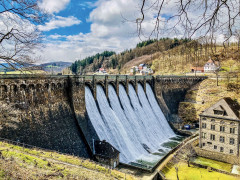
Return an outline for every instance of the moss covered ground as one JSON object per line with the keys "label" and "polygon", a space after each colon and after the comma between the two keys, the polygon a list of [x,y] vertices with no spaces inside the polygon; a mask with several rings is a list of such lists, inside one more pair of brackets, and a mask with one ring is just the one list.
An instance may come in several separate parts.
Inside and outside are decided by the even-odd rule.
{"label": "moss covered ground", "polygon": [[187,164],[188,163],[180,162],[177,164],[174,165],[176,166],[169,167],[165,167],[162,172],[163,172],[167,180],[177,180],[176,170],[175,167],[179,168],[178,169],[178,176],[180,180],[237,180],[238,178],[233,176],[220,173],[212,171],[209,172],[207,169],[199,168],[192,165],[189,168]]}
{"label": "moss covered ground", "polygon": [[0,179],[97,179],[101,180],[110,179],[136,179],[132,176],[116,170],[111,170],[105,167],[86,159],[81,159],[81,158],[68,155],[59,154],[59,153],[34,149],[25,148],[7,143],[0,141]]}
{"label": "moss covered ground", "polygon": [[228,163],[221,162],[209,159],[201,157],[198,157],[192,161],[195,162],[195,163],[211,167],[217,169],[223,170],[227,172],[231,172],[232,168],[232,165]]}

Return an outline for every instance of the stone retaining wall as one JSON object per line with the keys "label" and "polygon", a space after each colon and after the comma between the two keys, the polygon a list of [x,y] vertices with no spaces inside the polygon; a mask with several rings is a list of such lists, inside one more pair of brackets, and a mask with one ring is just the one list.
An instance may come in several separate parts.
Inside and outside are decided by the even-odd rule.
{"label": "stone retaining wall", "polygon": [[224,162],[232,164],[238,164],[239,166],[240,162],[240,158],[236,156],[230,155],[225,154],[211,151],[205,150],[198,147],[194,147],[195,150],[198,156],[204,157],[215,160]]}

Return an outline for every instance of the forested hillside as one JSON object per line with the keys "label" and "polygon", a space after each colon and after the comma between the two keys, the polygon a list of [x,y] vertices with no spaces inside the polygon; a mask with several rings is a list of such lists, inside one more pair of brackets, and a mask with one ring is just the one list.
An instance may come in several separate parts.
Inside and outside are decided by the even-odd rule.
{"label": "forested hillside", "polygon": [[192,41],[189,39],[179,39],[175,38],[173,39],[167,38],[163,38],[159,40],[149,40],[141,42],[136,45],[136,48],[132,49],[126,50],[118,54],[114,52],[110,51],[104,51],[103,53],[97,54],[93,56],[88,57],[82,60],[77,60],[79,61],[74,62],[70,68],[73,72],[73,73],[80,74],[92,73],[96,71],[98,68],[103,67],[106,69],[111,70],[115,73],[123,72],[123,68],[126,63],[136,58],[141,57],[145,55],[149,55],[153,54],[157,52],[163,52],[183,44]]}
{"label": "forested hillside", "polygon": [[196,40],[171,38],[163,38],[159,40],[154,39],[152,40],[143,41],[137,44],[136,47],[137,48],[126,50],[118,54],[114,52],[110,51],[106,51],[100,54],[88,57],[82,60],[79,60],[72,64],[70,68],[74,74],[90,74],[94,72],[101,67],[105,68],[110,74],[128,74],[131,67],[143,63],[147,63],[154,71],[154,75],[161,74],[176,74],[180,75],[185,73],[190,72],[192,67],[202,67],[206,63],[209,58],[220,61],[220,63],[227,60],[232,59],[235,61],[239,61],[240,57],[239,48],[239,43],[235,43],[225,42],[224,46],[213,41],[206,37],[201,39]]}

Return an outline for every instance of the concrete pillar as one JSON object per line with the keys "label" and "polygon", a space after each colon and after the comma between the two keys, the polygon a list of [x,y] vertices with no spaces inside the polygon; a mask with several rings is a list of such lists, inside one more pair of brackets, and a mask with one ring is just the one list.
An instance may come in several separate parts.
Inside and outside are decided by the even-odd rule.
{"label": "concrete pillar", "polygon": [[129,95],[129,81],[126,81],[126,83],[125,87],[127,95]]}
{"label": "concrete pillar", "polygon": [[95,100],[97,100],[97,93],[96,90],[97,92],[96,87],[96,78],[94,74],[93,76],[92,84],[93,90],[93,95]]}
{"label": "concrete pillar", "polygon": [[145,94],[146,92],[146,76],[144,76],[143,87]]}
{"label": "concrete pillar", "polygon": [[118,77],[120,76],[116,75],[116,83],[115,81],[116,87],[116,91],[118,97],[119,95],[119,82]]}
{"label": "concrete pillar", "polygon": [[105,92],[107,99],[108,97],[108,75],[105,75],[105,82],[104,80],[105,88]]}

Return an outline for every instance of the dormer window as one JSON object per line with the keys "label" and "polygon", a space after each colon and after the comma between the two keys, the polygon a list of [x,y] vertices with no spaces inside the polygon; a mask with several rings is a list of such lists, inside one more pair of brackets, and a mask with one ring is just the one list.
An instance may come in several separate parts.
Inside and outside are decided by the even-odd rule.
{"label": "dormer window", "polygon": [[216,107],[218,108],[213,109],[215,115],[218,115],[227,116],[227,114],[224,108],[220,105],[221,106]]}
{"label": "dormer window", "polygon": [[223,115],[223,111],[215,110],[214,109],[214,114],[217,115]]}

